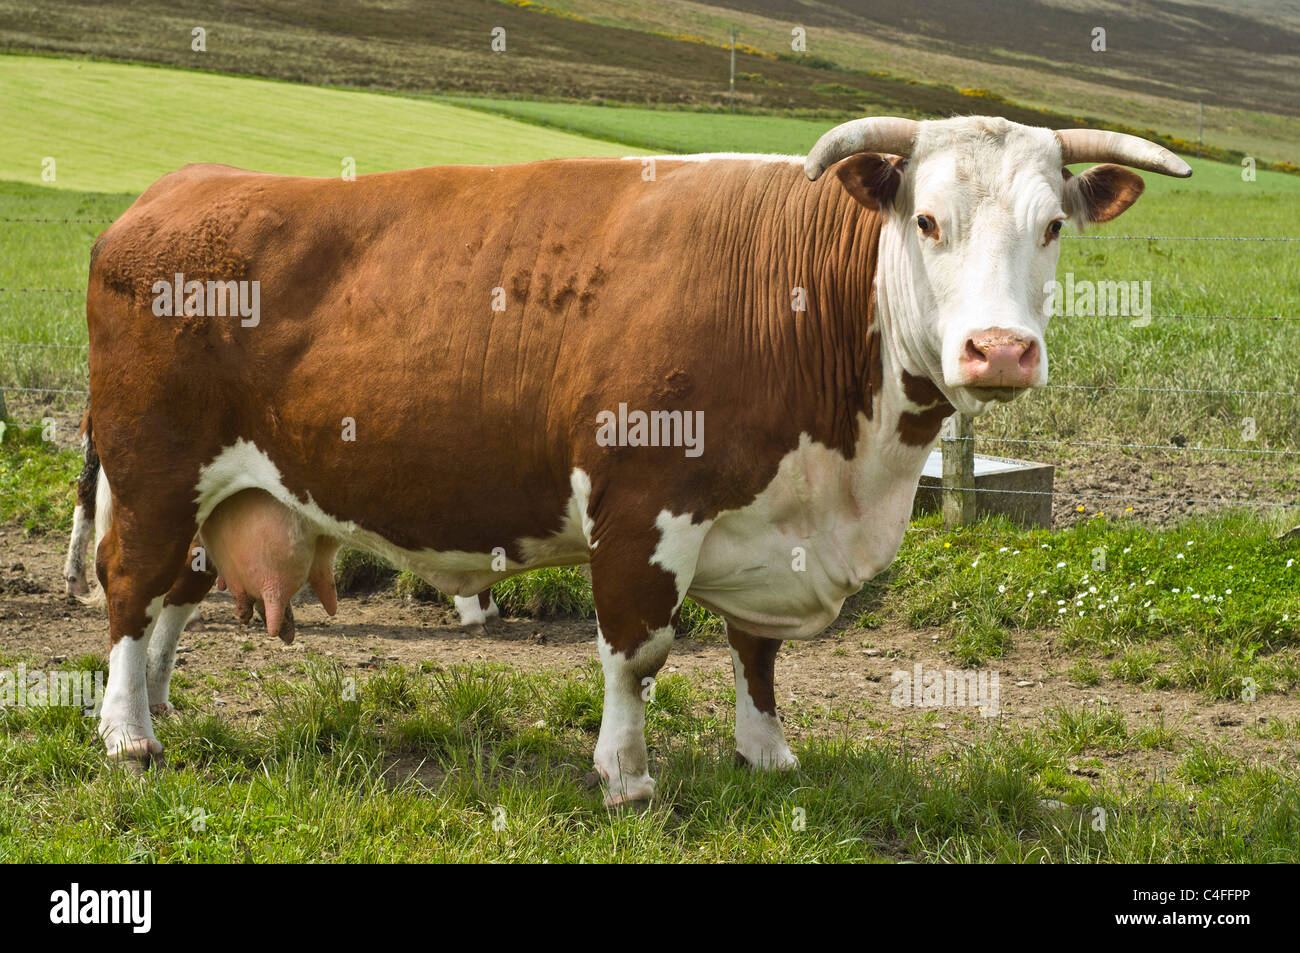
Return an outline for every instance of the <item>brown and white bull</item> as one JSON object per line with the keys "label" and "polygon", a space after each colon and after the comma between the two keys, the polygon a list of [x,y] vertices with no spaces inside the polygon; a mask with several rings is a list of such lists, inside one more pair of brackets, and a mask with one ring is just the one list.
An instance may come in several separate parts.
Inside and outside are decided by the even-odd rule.
{"label": "brown and white bull", "polygon": [[[342,542],[378,553],[462,598],[529,568],[590,562],[606,700],[594,758],[611,803],[652,795],[644,731],[645,688],[668,656],[676,613],[687,595],[726,618],[736,681],[736,749],[757,768],[794,767],[775,708],[774,663],[781,640],[814,637],[836,617],[846,597],[890,563],[900,545],[923,463],[945,417],[1007,400],[1046,381],[1045,306],[1063,221],[1106,222],[1142,193],[1138,175],[1108,163],[1071,177],[1065,164],[1092,160],[1186,177],[1189,166],[1156,144],[1110,132],[1045,130],[978,116],[931,122],[863,118],[830,130],[805,157],[713,156],[551,161],[504,167],[436,167],[339,181],[266,175],[217,166],[189,166],[155,183],[94,245],[88,297],[92,435],[112,499],[95,565],[109,605],[110,672],[100,731],[112,756],[146,761],[158,753],[149,706],[164,706],[176,636],[214,577],[190,567],[191,540],[234,540],[216,562],[284,602],[313,570],[317,554]],[[228,282],[258,283],[261,314],[252,322],[211,306]],[[178,275],[177,308],[157,305]]]}

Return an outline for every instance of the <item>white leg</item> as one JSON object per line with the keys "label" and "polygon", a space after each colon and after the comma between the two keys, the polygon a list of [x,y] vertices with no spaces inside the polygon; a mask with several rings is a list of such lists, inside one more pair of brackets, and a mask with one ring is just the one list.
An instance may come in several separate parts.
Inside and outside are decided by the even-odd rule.
{"label": "white leg", "polygon": [[749,684],[740,654],[732,646],[731,651],[735,681],[736,707],[736,719],[735,730],[737,751],[750,766],[765,770],[791,770],[798,767],[798,759],[789,749],[779,717],[775,713],[760,710],[754,700],[755,688]]}
{"label": "white leg", "polygon": [[491,618],[499,617],[500,611],[489,591],[487,608],[483,607],[478,595],[468,597],[454,596],[454,602],[462,625],[467,627],[474,626],[482,626]]}
{"label": "white leg", "polygon": [[111,649],[109,659],[109,674],[100,716],[99,733],[105,744],[109,756],[114,759],[147,761],[150,756],[161,754],[162,747],[154,736],[149,708],[149,696],[146,679],[148,645],[154,625],[162,610],[163,597],[158,597],[149,605],[145,629],[138,638],[122,637]]}
{"label": "white leg", "polygon": [[64,571],[66,593],[75,596],[85,596],[90,591],[86,564],[86,552],[94,531],[94,522],[86,518],[83,507],[79,504],[74,507],[73,524]]}
{"label": "white leg", "polygon": [[653,677],[665,661],[674,637],[672,626],[653,631],[648,640],[629,658],[612,650],[598,627],[598,650],[605,678],[604,708],[594,758],[595,767],[606,786],[605,804],[613,806],[624,802],[648,799],[653,795],[655,783],[648,773],[648,753],[645,738],[645,707],[653,688]]}
{"label": "white leg", "polygon": [[149,708],[153,715],[167,714],[173,707],[169,701],[169,686],[174,667],[176,650],[181,633],[198,608],[198,604],[166,606],[162,609],[148,642],[146,679]]}

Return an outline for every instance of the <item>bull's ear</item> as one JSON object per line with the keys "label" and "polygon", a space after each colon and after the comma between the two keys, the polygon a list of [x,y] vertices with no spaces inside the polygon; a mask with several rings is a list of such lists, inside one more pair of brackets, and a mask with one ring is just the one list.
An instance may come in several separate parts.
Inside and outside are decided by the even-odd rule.
{"label": "bull's ear", "polygon": [[1063,193],[1063,205],[1067,213],[1082,225],[1089,222],[1101,223],[1115,218],[1132,205],[1144,191],[1145,183],[1140,176],[1126,167],[1110,164],[1103,164],[1091,168],[1076,177],[1067,169],[1062,170],[1065,181]]}
{"label": "bull's ear", "polygon": [[844,187],[855,199],[868,208],[876,210],[884,210],[892,205],[901,181],[901,171],[905,160],[897,157],[890,158],[874,153],[861,153],[850,157],[835,165],[835,172]]}

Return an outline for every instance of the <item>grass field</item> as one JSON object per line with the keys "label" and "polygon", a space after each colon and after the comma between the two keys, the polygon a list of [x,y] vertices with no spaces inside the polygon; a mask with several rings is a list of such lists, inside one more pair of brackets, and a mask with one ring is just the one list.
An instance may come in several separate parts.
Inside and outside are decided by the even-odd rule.
{"label": "grass field", "polygon": [[[1290,701],[1300,684],[1300,550],[1278,534],[1296,521],[1270,510],[1150,527],[1109,504],[1088,507],[1075,526],[1047,534],[991,522],[950,534],[932,518],[916,522],[896,563],[846,606],[846,626],[831,635],[845,669],[889,632],[907,644],[925,629],[952,664],[995,667],[1013,651],[1041,642],[1073,686],[1141,696],[1141,705],[1050,706],[1032,723],[973,720],[963,741],[932,717],[895,732],[879,708],[793,706],[790,724],[807,729],[799,776],[765,777],[731,767],[730,681],[665,673],[650,710],[649,735],[661,796],[647,813],[609,814],[583,785],[601,705],[599,668],[571,674],[432,662],[347,672],[316,648],[267,672],[177,673],[178,717],[159,723],[171,768],[146,780],[105,768],[93,721],[65,709],[4,709],[0,719],[0,858],[7,860],[252,860],[1069,861],[1217,862],[1300,860],[1300,719]],[[86,219],[70,223],[0,221],[0,382],[21,422],[80,409],[85,379],[83,292],[90,242],[158,174],[194,158],[332,176],[343,154],[357,157],[358,171],[448,161],[503,161],[562,154],[625,155],[636,144],[657,150],[804,151],[826,122],[513,102],[438,103],[122,65],[0,57],[1,112],[21,146],[0,156],[0,219]],[[1048,390],[983,418],[976,429],[991,450],[1086,468],[1098,451],[1086,447],[997,445],[990,438],[1185,444],[1251,451],[1300,449],[1296,362],[1300,320],[1158,318],[1137,329],[1125,318],[1060,318],[1048,333],[1054,383],[1107,390]],[[1288,244],[1065,240],[1060,276],[1151,282],[1154,314],[1300,316],[1300,259]],[[1246,184],[1233,166],[1199,163],[1186,183],[1147,176],[1149,194],[1119,221],[1090,234],[1294,236],[1300,179],[1265,173]],[[63,546],[78,458],[15,426],[0,441],[0,531],[25,532],[55,553]],[[1226,458],[1259,499],[1296,501],[1294,457],[1124,452],[1124,458],[1161,471]],[[590,616],[590,593],[577,573],[527,575],[497,594],[509,614]],[[1228,705],[1249,719],[1248,685],[1271,714],[1243,728],[1251,750],[1234,750],[1157,711],[1173,695],[1194,706]],[[430,598],[415,581],[350,553],[338,566],[344,589]],[[158,114],[182,105],[205,120],[205,135],[175,141],[159,133]],[[254,719],[225,718],[213,698],[264,690],[274,703]],[[696,641],[718,643],[718,621],[695,608],[684,624]],[[0,629],[26,625],[16,591],[0,599]],[[0,645],[0,668],[50,661]],[[1265,391],[1273,394],[1163,393],[1122,387]],[[57,155],[58,182],[39,185],[40,156]],[[0,592],[6,583],[9,537],[0,540]],[[101,657],[82,657],[64,667],[103,669]]]}
{"label": "grass field", "polygon": [[445,163],[511,162],[570,155],[625,155],[625,147],[524,124],[506,122],[429,101],[171,69],[37,57],[0,56],[0,118],[8,129],[0,178],[42,184],[42,159],[48,156],[56,160],[56,187],[82,191],[141,191],[162,175],[192,161],[219,162],[262,171],[327,177],[341,175],[343,157],[353,157],[357,174]]}
{"label": "grass field", "polygon": [[[74,709],[18,709],[4,713],[0,738],[0,859],[11,862],[435,862],[496,861],[717,863],[722,862],[1295,862],[1300,838],[1300,791],[1289,768],[1247,763],[1225,750],[1187,744],[1157,722],[1139,726],[1113,714],[1057,711],[1032,731],[989,729],[980,744],[925,758],[910,746],[832,739],[803,748],[798,775],[760,775],[731,765],[727,719],[708,713],[714,698],[729,709],[727,695],[670,675],[660,679],[647,719],[661,793],[645,812],[607,812],[582,782],[601,705],[599,670],[568,678],[523,675],[496,667],[394,667],[361,683],[354,693],[337,667],[310,662],[272,686],[274,707],[253,731],[209,715],[184,715],[163,722],[158,734],[170,753],[169,767],[146,779],[105,767],[92,722]],[[1166,780],[1144,785],[1098,785],[1076,775],[1081,750],[1116,754],[1176,748],[1180,751]],[[1281,751],[1300,733],[1300,721],[1272,726]]]}

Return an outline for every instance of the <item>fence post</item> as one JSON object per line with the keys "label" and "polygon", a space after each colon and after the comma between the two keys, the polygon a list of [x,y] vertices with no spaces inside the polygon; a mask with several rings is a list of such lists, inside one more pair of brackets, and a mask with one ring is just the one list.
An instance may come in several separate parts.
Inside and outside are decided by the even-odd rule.
{"label": "fence post", "polygon": [[0,420],[4,420],[8,419],[7,407],[6,406],[3,387],[0,387]]}
{"label": "fence post", "polygon": [[730,53],[730,69],[729,92],[729,112],[734,112],[735,75],[736,43],[737,37],[735,28],[733,24],[730,33],[731,46]]}
{"label": "fence post", "polygon": [[946,528],[968,525],[975,521],[976,501],[974,472],[973,423],[971,416],[959,413],[946,420],[942,433],[941,446],[943,469],[943,520]]}

